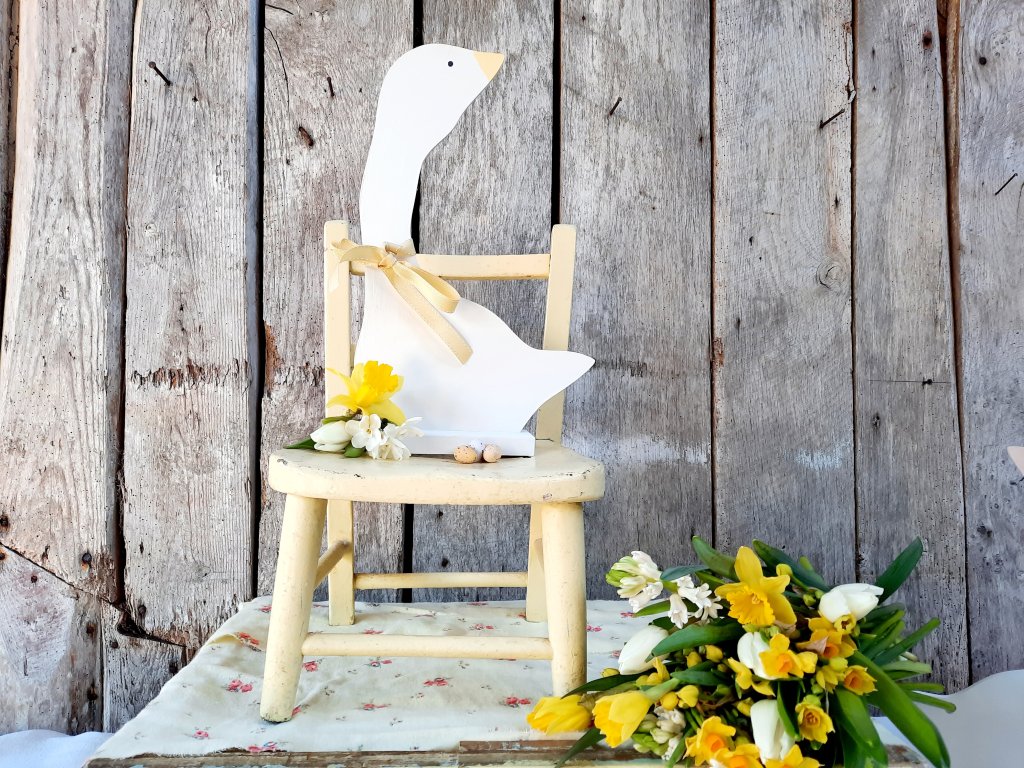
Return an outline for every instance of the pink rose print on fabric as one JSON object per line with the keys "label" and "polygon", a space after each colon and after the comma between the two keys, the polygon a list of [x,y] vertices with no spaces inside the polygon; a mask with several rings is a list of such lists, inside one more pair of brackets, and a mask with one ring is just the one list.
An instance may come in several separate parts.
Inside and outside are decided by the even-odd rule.
{"label": "pink rose print on fabric", "polygon": [[632,612],[628,611],[622,611],[624,612],[620,612],[620,617],[625,618],[634,618],[634,614]]}
{"label": "pink rose print on fabric", "polygon": [[493,625],[478,623],[470,626],[470,629],[476,631],[485,631],[494,630],[495,628]]}
{"label": "pink rose print on fabric", "polygon": [[259,607],[258,611],[265,614],[269,614],[272,608],[271,604],[267,604]]}
{"label": "pink rose print on fabric", "polygon": [[368,635],[378,635],[383,634],[383,630],[373,629],[365,629],[361,634]]}
{"label": "pink rose print on fabric", "polygon": [[423,685],[430,687],[444,687],[449,685],[449,679],[444,677],[438,677],[431,680],[424,681]]}
{"label": "pink rose print on fabric", "polygon": [[304,705],[298,705],[293,708],[292,713],[292,718],[299,714],[303,712],[305,708]]}
{"label": "pink rose print on fabric", "polygon": [[248,752],[253,754],[264,753],[279,752],[283,751],[277,744],[276,742],[270,741],[271,742],[266,742],[262,745],[250,745],[247,749]]}
{"label": "pink rose print on fabric", "polygon": [[366,665],[372,668],[379,668],[383,665],[389,665],[393,663],[391,659],[382,659],[378,657],[378,658],[373,659]]}
{"label": "pink rose print on fabric", "polygon": [[235,636],[243,645],[256,652],[262,652],[260,641],[249,634],[244,632],[235,633]]}
{"label": "pink rose print on fabric", "polygon": [[370,702],[371,703],[364,703],[361,708],[365,711],[373,711],[381,709],[387,708],[391,705],[383,704],[378,704]]}
{"label": "pink rose print on fabric", "polygon": [[526,620],[527,616],[526,612],[524,611],[523,611],[516,614],[517,618],[524,620]]}
{"label": "pink rose print on fabric", "polygon": [[315,672],[319,670],[319,660],[312,660],[303,663],[303,669],[308,672]]}
{"label": "pink rose print on fabric", "polygon": [[225,687],[227,691],[238,693],[248,693],[252,691],[253,687],[252,683],[245,683],[241,680],[236,678],[229,682]]}
{"label": "pink rose print on fabric", "polygon": [[512,708],[517,708],[521,706],[526,706],[531,704],[533,702],[528,698],[520,698],[513,695],[508,697],[502,701],[502,705]]}
{"label": "pink rose print on fabric", "polygon": [[467,605],[472,606],[484,606],[488,604],[486,601],[472,601],[467,603]]}
{"label": "pink rose print on fabric", "polygon": [[586,628],[587,632],[601,632],[603,627],[588,624]]}
{"label": "pink rose print on fabric", "polygon": [[621,650],[615,650],[617,651],[614,651],[609,655],[613,658],[618,659],[620,656]]}
{"label": "pink rose print on fabric", "polygon": [[192,735],[192,738],[199,740],[205,740],[210,738],[209,733],[205,730],[200,729],[196,729]]}

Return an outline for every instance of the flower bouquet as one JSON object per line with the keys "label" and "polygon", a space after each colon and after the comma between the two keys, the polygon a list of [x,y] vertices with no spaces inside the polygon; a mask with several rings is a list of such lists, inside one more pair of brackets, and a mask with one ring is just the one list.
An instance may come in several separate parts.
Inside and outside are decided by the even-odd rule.
{"label": "flower bouquet", "polygon": [[619,666],[561,698],[543,697],[527,718],[532,727],[551,733],[586,730],[560,762],[603,740],[612,748],[630,739],[637,752],[659,755],[670,768],[676,764],[717,768],[797,768],[887,766],[887,754],[869,714],[869,705],[878,707],[935,768],[949,768],[949,758],[943,740],[917,704],[952,709],[952,704],[929,694],[943,689],[936,684],[911,680],[932,670],[909,651],[938,625],[936,618],[905,636],[904,605],[886,602],[915,568],[924,549],[918,539],[905,549],[874,584],[829,585],[805,558],[796,559],[757,540],[732,558],[695,537],[692,544],[701,564],[661,570],[643,551],[618,560],[606,577],[639,616],[659,616],[627,642],[619,655]]}
{"label": "flower bouquet", "polygon": [[345,415],[324,418],[320,426],[307,439],[286,447],[342,454],[350,459],[369,454],[374,459],[402,460],[412,455],[402,438],[408,436],[421,436],[420,430],[414,426],[419,417],[407,419],[402,411],[390,398],[402,388],[403,378],[394,373],[392,366],[373,360],[354,365],[351,377],[329,368],[328,373],[340,377],[347,391],[330,399],[328,407],[345,407]]}

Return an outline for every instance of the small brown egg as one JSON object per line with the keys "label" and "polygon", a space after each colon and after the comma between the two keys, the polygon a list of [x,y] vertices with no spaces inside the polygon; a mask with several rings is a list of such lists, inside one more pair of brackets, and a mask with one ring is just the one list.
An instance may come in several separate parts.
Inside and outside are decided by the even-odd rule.
{"label": "small brown egg", "polygon": [[458,463],[467,464],[477,463],[480,459],[480,452],[474,447],[470,445],[460,445],[454,449],[453,454],[454,458]]}
{"label": "small brown egg", "polygon": [[502,456],[501,450],[499,446],[492,444],[490,444],[485,446],[482,452],[482,460],[488,463],[493,463],[498,461]]}

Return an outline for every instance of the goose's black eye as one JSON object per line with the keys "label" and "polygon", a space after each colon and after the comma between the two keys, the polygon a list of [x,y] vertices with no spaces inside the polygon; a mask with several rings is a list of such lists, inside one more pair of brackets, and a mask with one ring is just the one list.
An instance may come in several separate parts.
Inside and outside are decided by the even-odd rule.
{"label": "goose's black eye", "polygon": [[454,66],[454,62],[452,61],[448,61],[448,63],[447,63],[449,67],[453,67]]}

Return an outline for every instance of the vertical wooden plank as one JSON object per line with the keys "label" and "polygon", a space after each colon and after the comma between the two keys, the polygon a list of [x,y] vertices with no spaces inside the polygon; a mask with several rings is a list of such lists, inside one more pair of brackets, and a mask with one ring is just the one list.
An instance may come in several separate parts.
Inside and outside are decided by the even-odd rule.
{"label": "vertical wooden plank", "polygon": [[22,50],[18,96],[18,155],[0,367],[0,536],[3,543],[63,580],[109,599],[117,595],[117,549],[114,535],[121,375],[125,173],[132,3],[112,0],[90,3],[71,19],[56,2],[22,3],[20,26]]}
{"label": "vertical wooden plank", "polygon": [[805,4],[724,0],[716,4],[715,51],[714,393],[717,542],[729,550],[758,536],[804,553],[821,563],[830,578],[846,581],[854,576],[855,539],[850,256],[851,239],[850,114],[847,103],[852,81],[850,0]]}
{"label": "vertical wooden plank", "polygon": [[14,112],[12,108],[16,78],[16,57],[12,56],[17,34],[16,8],[12,0],[4,0],[0,5],[0,331],[2,331],[8,248],[10,241],[10,212],[14,165]]}
{"label": "vertical wooden plank", "polygon": [[103,697],[103,730],[110,733],[117,731],[155,697],[163,685],[186,664],[185,649],[178,645],[143,637],[119,610],[108,604],[102,604],[101,611],[104,664]]}
{"label": "vertical wooden plank", "polygon": [[63,581],[4,546],[0,546],[0,601],[5,615],[0,623],[0,722],[0,734],[27,729],[47,729],[70,733],[100,730],[102,725],[100,687],[102,679],[100,637],[100,599]]}
{"label": "vertical wooden plank", "polygon": [[254,108],[250,69],[253,19],[246,3],[220,2],[185,6],[142,3],[137,10],[128,192],[128,267],[127,280],[124,540],[126,548],[125,594],[135,620],[146,632],[174,642],[196,646],[250,594],[252,520],[250,462],[250,408],[252,369],[247,334],[252,288],[247,256],[254,238],[251,118]]}
{"label": "vertical wooden plank", "polygon": [[[323,348],[323,228],[325,220],[346,219],[357,225],[359,188],[373,127],[378,88],[390,64],[412,46],[413,16],[412,1],[310,3],[287,0],[266,6],[264,49],[264,241],[263,308],[266,347],[265,384],[262,396],[261,467],[273,451],[307,435],[323,415],[324,389]],[[400,505],[356,505],[357,567],[364,571],[399,571],[403,561],[403,525]],[[267,487],[263,477],[257,590],[266,594],[272,589],[284,498]],[[394,590],[359,594],[360,599],[394,599]]]}
{"label": "vertical wooden plank", "polygon": [[589,596],[610,596],[603,577],[609,565],[629,549],[642,548],[663,564],[677,562],[691,535],[711,536],[711,457],[709,404],[710,190],[710,4],[647,1],[626,6],[572,1],[562,5],[561,220],[579,227],[571,347],[596,357],[597,366],[567,393],[565,443],[605,462],[608,473],[605,500],[587,505]]}
{"label": "vertical wooden plank", "polygon": [[959,120],[959,262],[964,450],[970,638],[974,679],[1022,665],[1016,629],[1024,620],[1024,482],[1006,453],[1006,446],[1019,444],[1024,431],[1024,263],[1021,247],[1024,231],[1021,202],[1024,193],[1024,69],[1024,6],[1012,0],[965,0],[960,5]]}
{"label": "vertical wooden plank", "polygon": [[938,679],[954,690],[967,685],[966,598],[962,479],[953,342],[947,216],[943,92],[938,25],[934,0],[861,4],[856,17],[857,97],[855,104],[855,146],[856,168],[854,254],[856,263],[854,288],[858,539],[862,579],[873,580],[914,536],[921,536],[927,549],[922,564],[900,595],[918,624],[938,614],[943,624],[921,647],[921,656],[934,660]]}
{"label": "vertical wooden plank", "polygon": [[[447,253],[524,253],[548,251],[550,238],[552,165],[554,20],[552,4],[545,0],[495,4],[458,0],[423,0],[423,35],[425,43],[441,42],[476,50],[504,52],[507,58],[501,70],[461,118],[453,133],[432,152],[424,166],[421,186],[419,251]],[[424,506],[415,509],[413,528],[413,566],[415,570],[525,570],[528,546],[529,512],[528,507],[476,508]],[[459,285],[459,292],[501,316],[528,343],[541,346],[545,285],[526,281]],[[415,590],[413,599],[446,600],[492,599],[500,595],[521,595],[523,590]]]}

